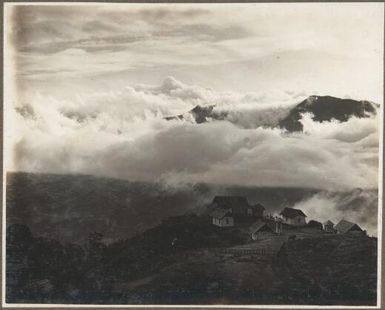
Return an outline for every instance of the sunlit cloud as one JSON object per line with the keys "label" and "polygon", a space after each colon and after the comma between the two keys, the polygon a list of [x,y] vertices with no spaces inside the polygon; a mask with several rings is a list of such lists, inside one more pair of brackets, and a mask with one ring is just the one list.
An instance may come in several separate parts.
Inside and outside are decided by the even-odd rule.
{"label": "sunlit cloud", "polygon": [[[290,134],[276,126],[278,122],[298,100],[297,94],[283,92],[279,101],[277,92],[270,103],[268,95],[224,92],[183,83],[169,76],[160,86],[133,85],[117,91],[94,93],[71,102],[56,100],[41,96],[35,97],[30,106],[20,105],[14,115],[19,131],[16,139],[14,169],[30,171],[89,173],[126,179],[147,181],[166,180],[193,183],[199,182],[233,184],[249,186],[273,186],[306,187],[330,189],[373,188],[377,187],[378,131],[379,121],[377,116],[361,119],[353,117],[343,123],[333,121],[320,123],[313,121],[309,115],[303,115],[304,132]],[[193,119],[166,121],[166,116],[187,112],[197,105],[215,104],[215,109],[228,112],[224,121],[212,120],[205,124],[196,124]]]}

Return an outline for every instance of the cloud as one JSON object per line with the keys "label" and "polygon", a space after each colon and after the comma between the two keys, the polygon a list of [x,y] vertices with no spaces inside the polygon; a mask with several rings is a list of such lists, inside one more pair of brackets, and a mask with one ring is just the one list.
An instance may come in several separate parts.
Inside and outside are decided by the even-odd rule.
{"label": "cloud", "polygon": [[112,24],[107,23],[102,21],[96,20],[92,20],[94,21],[89,21],[85,23],[82,27],[82,31],[83,30],[87,32],[94,33],[94,32],[104,34],[113,32],[118,28]]}
{"label": "cloud", "polygon": [[372,117],[368,118],[363,118],[351,117],[348,122],[340,122],[335,119],[329,122],[312,122],[312,114],[304,114],[302,117],[301,122],[303,126],[303,131],[311,135],[326,139],[335,139],[340,141],[352,143],[357,142],[371,135],[372,134],[376,134],[380,125],[379,115],[379,111],[377,111],[376,115]]}
{"label": "cloud", "polygon": [[[336,96],[350,95],[358,99],[382,101],[383,35],[382,3],[308,4],[261,4],[227,4],[223,5],[191,4],[170,4],[62,5],[20,5],[10,6],[13,18],[9,19],[8,33],[6,43],[15,47],[16,75],[18,82],[23,83],[23,88],[51,92],[60,85],[76,84],[76,87],[92,86],[95,92],[104,84],[120,87],[125,82],[158,83],[161,78],[167,75],[173,75],[190,83],[208,85],[218,89],[242,92],[281,89],[315,91]],[[84,57],[66,52],[75,49],[82,50],[87,53]]]}
{"label": "cloud", "polygon": [[302,209],[308,217],[308,220],[313,219],[323,222],[330,220],[337,224],[342,219],[357,223],[361,226],[362,229],[367,230],[370,235],[377,235],[378,219],[377,215],[378,207],[378,196],[376,191],[372,191],[370,190],[364,191],[360,189],[355,189],[348,192],[322,192],[315,195],[298,203],[292,207]]}
{"label": "cloud", "polygon": [[[290,96],[297,99],[297,94],[282,93],[281,101],[277,101],[278,93],[272,96],[276,99],[269,103],[269,96],[261,94],[242,94],[230,92],[218,92],[212,89],[185,84],[169,76],[160,86],[137,85],[125,87],[119,91],[101,92],[81,96],[72,101],[62,101],[38,95],[27,104],[21,104],[16,107],[14,118],[17,129],[13,139],[14,155],[13,170],[67,173],[87,173],[133,180],[170,182],[174,183],[207,183],[258,186],[307,187],[331,190],[348,190],[354,188],[376,188],[378,176],[378,119],[374,117],[364,119],[352,118],[346,123],[330,122],[316,123],[306,116],[302,121],[306,132],[290,134],[273,127],[277,120],[298,99],[289,100]],[[228,120],[199,124],[183,121],[166,121],[163,117],[186,112],[196,105],[217,103],[219,109],[229,111]]]}
{"label": "cloud", "polygon": [[222,41],[234,39],[240,39],[252,36],[253,34],[251,31],[239,25],[213,25],[200,23],[198,24],[192,24],[182,25],[179,27],[167,30],[167,29],[159,31],[154,32],[154,36],[171,36],[184,37],[196,40],[207,41]]}
{"label": "cloud", "polygon": [[211,12],[200,8],[176,8],[171,9],[163,6],[152,6],[151,10],[138,6],[132,5],[124,11],[98,6],[88,8],[80,6],[75,9],[68,6],[16,6],[13,10],[13,27],[10,28],[12,41],[18,50],[25,52],[48,54],[59,52],[67,48],[77,48],[82,47],[90,50],[113,49],[126,44],[149,39],[153,37],[158,39],[166,37],[180,37],[190,40],[203,40],[218,41],[247,36],[252,34],[240,25],[227,24],[227,25],[204,23],[204,19],[196,19]]}

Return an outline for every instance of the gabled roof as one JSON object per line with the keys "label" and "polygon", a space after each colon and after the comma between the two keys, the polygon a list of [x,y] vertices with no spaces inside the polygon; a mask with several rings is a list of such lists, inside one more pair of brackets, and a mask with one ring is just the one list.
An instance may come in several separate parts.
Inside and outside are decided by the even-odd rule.
{"label": "gabled roof", "polygon": [[306,217],[306,216],[301,210],[292,208],[285,208],[285,209],[281,211],[280,215],[281,215],[287,218],[295,218],[293,217],[301,216]]}
{"label": "gabled roof", "polygon": [[329,220],[323,223],[325,226],[330,226],[328,225],[334,226],[335,224],[331,221]]}
{"label": "gabled roof", "polygon": [[261,211],[265,210],[265,208],[262,204],[258,203],[256,205],[250,206],[255,210],[261,210]]}
{"label": "gabled roof", "polygon": [[315,220],[311,220],[306,224],[309,226],[315,226],[323,228],[322,227],[322,223]]}
{"label": "gabled roof", "polygon": [[362,229],[356,224],[345,220],[341,220],[335,227],[336,230],[341,233],[346,233],[353,229],[362,231]]}
{"label": "gabled roof", "polygon": [[273,232],[273,231],[269,225],[267,225],[267,223],[260,221],[257,222],[253,224],[249,227],[249,231],[252,233],[254,233],[262,230],[262,229]]}
{"label": "gabled roof", "polygon": [[214,200],[213,198],[212,204],[214,204],[222,208],[229,208],[243,206],[249,206],[249,204],[246,198],[241,196],[215,196]]}
{"label": "gabled roof", "polygon": [[229,210],[218,208],[216,209],[214,209],[211,213],[210,211],[210,216],[214,218],[221,219],[227,215],[231,215],[231,212],[230,214]]}

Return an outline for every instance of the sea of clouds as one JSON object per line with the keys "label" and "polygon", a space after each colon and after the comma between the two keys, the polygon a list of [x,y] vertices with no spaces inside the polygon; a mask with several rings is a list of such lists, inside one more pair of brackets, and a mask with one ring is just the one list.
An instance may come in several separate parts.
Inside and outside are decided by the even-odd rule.
{"label": "sea of clouds", "polygon": [[[314,122],[309,114],[303,115],[304,133],[289,133],[277,127],[278,121],[289,113],[290,109],[309,95],[304,93],[278,92],[241,94],[232,92],[220,92],[202,87],[185,84],[171,77],[167,77],[160,86],[134,85],[116,91],[77,95],[73,100],[61,101],[37,94],[28,101],[17,103],[11,114],[13,122],[6,136],[11,137],[9,148],[12,152],[9,170],[63,173],[85,173],[133,180],[164,181],[175,184],[203,182],[221,184],[233,184],[249,186],[276,186],[309,187],[331,190],[346,190],[354,188],[376,188],[378,179],[379,117],[361,118],[351,117],[348,122],[341,123],[334,120],[322,123]],[[191,120],[165,120],[164,117],[188,112],[197,105],[215,105],[215,110],[228,112],[226,120],[196,124]]]}
{"label": "sea of clouds", "polygon": [[[380,115],[364,118],[351,117],[347,122],[332,121],[320,123],[312,121],[312,114],[302,115],[303,132],[289,133],[277,126],[278,122],[289,113],[290,109],[311,94],[286,92],[252,93],[242,94],[231,92],[220,92],[202,87],[185,84],[169,76],[158,86],[140,85],[128,86],[118,91],[76,95],[70,100],[64,101],[37,94],[27,101],[19,102],[10,110],[6,131],[9,171],[90,174],[138,181],[162,182],[169,188],[198,183],[220,184],[224,185],[313,188],[323,191],[295,205],[314,219],[324,220],[332,218],[336,221],[346,216],[346,207],[351,211],[347,218],[364,224],[373,235],[377,229],[377,200]],[[196,124],[193,118],[166,121],[164,117],[186,113],[197,105],[215,105],[215,111],[228,113],[225,120]],[[357,188],[365,190],[357,193]],[[343,193],[351,193],[346,198]]]}

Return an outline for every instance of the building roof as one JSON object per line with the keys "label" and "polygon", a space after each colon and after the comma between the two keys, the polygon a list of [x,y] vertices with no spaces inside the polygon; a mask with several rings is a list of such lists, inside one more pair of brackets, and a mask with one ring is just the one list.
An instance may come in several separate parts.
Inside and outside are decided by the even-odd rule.
{"label": "building roof", "polygon": [[211,213],[210,211],[210,216],[214,218],[221,219],[227,215],[228,215],[232,214],[229,211],[229,210],[218,208],[216,209],[214,209]]}
{"label": "building roof", "polygon": [[329,220],[323,223],[325,226],[330,226],[328,225],[334,226],[335,224],[331,221]]}
{"label": "building roof", "polygon": [[258,221],[250,226],[249,229],[250,232],[253,233],[257,232],[263,229],[263,228],[268,230],[269,231],[273,232],[272,228],[264,222],[260,221]]}
{"label": "building roof", "polygon": [[341,220],[335,227],[336,230],[341,233],[346,233],[355,228],[355,230],[359,230],[363,231],[362,230],[357,224],[344,220]]}
{"label": "building roof", "polygon": [[258,210],[262,211],[266,209],[265,208],[262,204],[258,203],[257,204],[252,206],[252,207],[254,210]]}
{"label": "building roof", "polygon": [[309,226],[317,226],[322,227],[322,223],[315,220],[311,220],[306,224]]}
{"label": "building roof", "polygon": [[306,217],[306,216],[301,210],[292,208],[285,208],[285,209],[281,211],[280,215],[281,215],[287,218],[294,218],[298,216],[301,216]]}
{"label": "building roof", "polygon": [[322,223],[315,220],[310,220],[306,225],[306,227],[310,229],[323,230],[324,227],[323,227]]}
{"label": "building roof", "polygon": [[249,206],[249,204],[246,198],[241,196],[215,196],[212,202],[212,204],[214,204],[219,207],[224,208],[229,208],[243,206]]}

